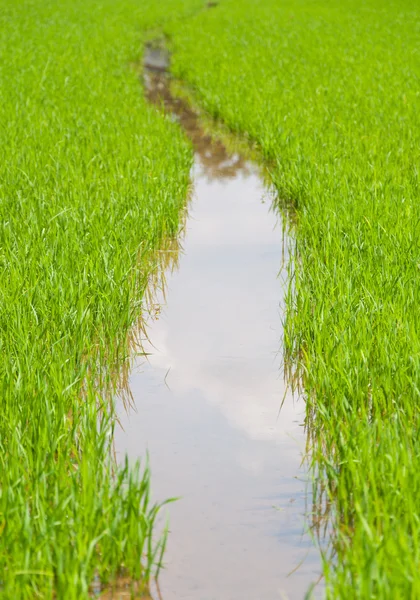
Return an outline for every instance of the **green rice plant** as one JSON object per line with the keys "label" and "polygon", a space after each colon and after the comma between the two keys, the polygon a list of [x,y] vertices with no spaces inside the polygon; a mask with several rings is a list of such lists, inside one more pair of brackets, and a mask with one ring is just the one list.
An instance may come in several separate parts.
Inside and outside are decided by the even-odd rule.
{"label": "green rice plant", "polygon": [[190,14],[196,2],[139,3],[131,0],[95,2],[76,0],[22,0],[2,3],[0,14],[0,144],[2,157],[0,163],[0,383],[2,398],[0,425],[0,596],[6,598],[88,598],[91,584],[98,579],[103,587],[123,574],[146,584],[159,565],[166,538],[153,539],[153,527],[160,507],[150,502],[150,473],[147,465],[116,467],[110,453],[114,423],[112,396],[118,386],[117,374],[130,354],[131,332],[140,315],[143,295],[159,261],[157,251],[178,233],[188,188],[191,149],[177,126],[146,105],[137,74],[131,65],[139,60],[145,32],[167,20]]}
{"label": "green rice plant", "polygon": [[222,0],[217,7],[186,20],[164,26],[174,51],[172,67],[176,77],[187,82],[197,102],[212,116],[257,145],[269,168],[281,202],[292,204],[295,210],[295,249],[285,328],[286,349],[306,392],[307,420],[317,500],[324,489],[329,507],[332,556],[325,554],[324,570],[329,598],[417,598],[420,594],[420,448],[419,425],[420,388],[419,289],[420,247],[418,207],[419,200],[420,114],[419,4],[411,0],[380,2],[376,0],[242,0]]}

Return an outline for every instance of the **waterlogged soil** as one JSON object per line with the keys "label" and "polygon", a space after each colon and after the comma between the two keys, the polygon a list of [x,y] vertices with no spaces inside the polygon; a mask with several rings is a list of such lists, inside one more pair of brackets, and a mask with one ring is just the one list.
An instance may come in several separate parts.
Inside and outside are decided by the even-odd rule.
{"label": "waterlogged soil", "polygon": [[[290,392],[282,375],[282,322],[287,279],[288,244],[273,204],[273,196],[264,184],[258,167],[236,154],[229,154],[223,144],[203,133],[194,110],[170,94],[166,71],[168,58],[156,50],[146,54],[146,83],[149,99],[178,120],[194,144],[193,193],[181,248],[164,274],[165,283],[148,308],[144,349],[150,356],[135,359],[129,382],[133,407],[127,412],[121,401],[119,417],[122,427],[115,434],[117,457],[127,453],[132,460],[150,454],[154,498],[160,500],[175,496],[181,498],[169,507],[170,529],[164,567],[159,580],[160,593],[152,590],[152,597],[167,600],[220,600],[301,599],[321,573],[319,553],[312,540],[310,528],[311,497],[304,457],[306,446],[303,400]],[[316,586],[312,597],[322,597],[322,582]]]}

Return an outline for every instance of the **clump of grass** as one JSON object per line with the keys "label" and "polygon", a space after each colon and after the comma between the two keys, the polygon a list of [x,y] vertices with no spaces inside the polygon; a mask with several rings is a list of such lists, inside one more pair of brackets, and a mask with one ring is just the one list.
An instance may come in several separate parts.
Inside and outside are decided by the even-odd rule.
{"label": "clump of grass", "polygon": [[416,598],[420,593],[420,477],[416,468],[420,456],[419,419],[420,396],[419,281],[420,252],[418,208],[420,131],[417,125],[420,107],[419,82],[419,6],[411,0],[382,3],[372,0],[264,2],[224,0],[217,8],[165,29],[172,40],[174,74],[188,83],[205,110],[257,144],[269,165],[280,198],[292,201],[296,211],[296,249],[285,334],[287,350],[306,389],[308,423],[311,439],[314,472],[330,501],[335,561],[324,561],[328,597],[338,598]]}
{"label": "clump of grass", "polygon": [[0,327],[2,412],[0,422],[0,595],[9,598],[86,598],[96,576],[105,585],[122,573],[146,583],[159,564],[165,539],[152,540],[153,527],[159,507],[150,503],[150,475],[147,467],[114,466],[110,453],[113,425],[112,393],[116,385],[114,375],[129,354],[129,331],[138,318],[147,283],[156,266],[156,250],[177,234],[188,187],[191,152],[178,127],[146,105],[137,76],[129,63],[139,59],[142,31],[192,9],[194,2],[137,3],[133,2],[25,1],[4,3],[0,12],[0,95],[2,159],[0,163]]}

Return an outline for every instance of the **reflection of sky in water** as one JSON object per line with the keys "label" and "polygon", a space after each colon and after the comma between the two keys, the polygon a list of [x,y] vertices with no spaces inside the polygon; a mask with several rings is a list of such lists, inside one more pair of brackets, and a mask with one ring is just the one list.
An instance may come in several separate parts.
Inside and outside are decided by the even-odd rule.
{"label": "reflection of sky in water", "polygon": [[[190,225],[185,243],[185,255],[181,261],[181,271],[168,286],[169,305],[161,311],[160,323],[153,326],[152,343],[158,351],[152,363],[169,372],[167,382],[173,393],[182,393],[192,388],[202,389],[210,402],[217,404],[230,423],[246,432],[251,438],[279,440],[279,431],[290,428],[290,418],[296,419],[292,404],[285,406],[278,419],[279,407],[284,389],[281,373],[281,358],[278,354],[281,343],[281,315],[282,277],[275,278],[282,262],[281,231],[273,229],[273,219],[268,210],[259,200],[263,193],[256,175],[234,182],[201,185],[198,179],[196,193],[200,200],[191,210]],[[232,198],[232,185],[242,191]]]}
{"label": "reflection of sky in water", "polygon": [[[301,598],[320,570],[319,560],[308,535],[304,535],[305,471],[300,465],[305,447],[303,426],[304,402],[294,402],[289,392],[281,412],[280,407],[285,391],[281,368],[282,300],[285,289],[286,271],[281,269],[283,257],[281,228],[273,229],[276,219],[269,209],[271,200],[261,201],[264,192],[256,173],[242,171],[236,178],[209,182],[198,171],[179,271],[169,277],[166,295],[168,303],[164,306],[158,320],[150,322],[149,335],[154,346],[145,348],[152,353],[149,363],[139,362],[129,381],[137,409],[129,418],[122,412],[121,419],[125,431],[116,434],[117,453],[127,451],[131,457],[143,456],[147,447],[151,453],[152,481],[156,498],[183,496],[182,500],[170,507],[171,531],[166,558],[168,565],[162,576],[161,584],[164,600],[252,600],[284,598]],[[303,566],[287,578],[303,559]]]}

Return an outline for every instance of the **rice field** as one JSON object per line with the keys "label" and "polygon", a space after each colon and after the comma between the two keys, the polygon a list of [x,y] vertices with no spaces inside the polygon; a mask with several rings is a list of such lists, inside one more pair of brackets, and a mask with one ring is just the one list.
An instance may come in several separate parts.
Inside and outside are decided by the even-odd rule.
{"label": "rice field", "polygon": [[[48,1],[4,2],[1,9],[0,81],[1,140],[0,185],[0,300],[2,416],[0,422],[0,595],[5,598],[88,598],[90,586],[96,579],[105,585],[122,573],[145,582],[155,573],[165,539],[152,541],[151,534],[158,507],[151,503],[148,465],[115,467],[110,451],[113,430],[112,399],[119,373],[130,350],[130,332],[138,317],[147,282],[155,269],[158,248],[177,233],[189,183],[190,149],[179,129],[147,106],[133,64],[140,59],[143,33],[165,15],[152,5],[143,8],[135,3]],[[165,3],[166,17],[175,6],[179,15],[182,4]]]}
{"label": "rice field", "polygon": [[296,244],[286,321],[286,345],[292,369],[306,392],[307,427],[316,499],[313,509],[314,533],[326,523],[333,533],[329,551],[323,558],[328,598],[417,598],[420,593],[420,570],[419,383],[419,279],[420,255],[418,207],[420,130],[417,124],[420,105],[419,6],[409,0],[389,2],[269,0],[265,2],[224,0],[215,8],[168,30],[174,53],[173,69],[176,76],[188,83],[198,103],[216,118],[257,145],[268,165],[282,205],[294,207]]}
{"label": "rice field", "polygon": [[2,3],[0,14],[0,99],[2,159],[0,163],[0,326],[2,409],[0,428],[0,596],[7,598],[89,598],[96,580],[105,587],[122,575],[146,585],[160,565],[166,539],[151,536],[159,507],[150,500],[150,474],[147,464],[116,466],[111,451],[114,426],[113,400],[135,341],[132,331],[141,314],[142,299],[159,261],[159,250],[179,233],[188,192],[192,150],[180,127],[147,104],[137,75],[144,41],[164,34],[172,53],[171,70],[201,109],[259,150],[278,193],[279,207],[290,213],[295,244],[285,320],[285,343],[292,380],[305,391],[306,423],[315,499],[310,517],[315,538],[327,526],[332,538],[322,558],[327,598],[417,598],[420,594],[420,460],[419,217],[420,9],[414,0],[263,0],[222,0],[209,7],[200,0],[135,1],[23,0]]}

